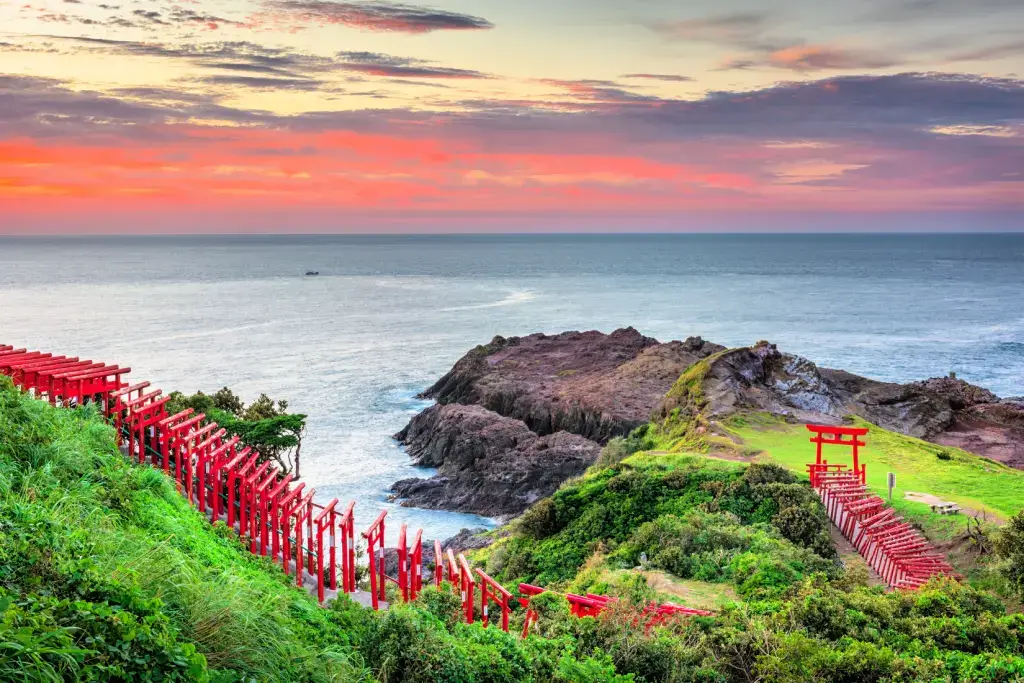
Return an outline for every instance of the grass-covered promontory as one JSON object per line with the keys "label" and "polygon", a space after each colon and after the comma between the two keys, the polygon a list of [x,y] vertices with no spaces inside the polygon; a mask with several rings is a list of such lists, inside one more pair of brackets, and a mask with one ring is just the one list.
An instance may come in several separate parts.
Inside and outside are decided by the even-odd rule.
{"label": "grass-covered promontory", "polygon": [[[577,591],[599,592],[604,586],[591,558],[599,557],[610,568],[631,568],[642,565],[665,570],[682,579],[730,583],[745,597],[773,597],[809,574],[838,575],[838,565],[828,529],[828,521],[812,490],[785,470],[772,465],[739,466],[686,456],[629,461],[595,472],[532,507],[514,524],[515,535],[497,544],[486,554],[489,571],[511,583],[523,581],[548,585],[570,582]],[[576,575],[590,559],[591,571]]]}

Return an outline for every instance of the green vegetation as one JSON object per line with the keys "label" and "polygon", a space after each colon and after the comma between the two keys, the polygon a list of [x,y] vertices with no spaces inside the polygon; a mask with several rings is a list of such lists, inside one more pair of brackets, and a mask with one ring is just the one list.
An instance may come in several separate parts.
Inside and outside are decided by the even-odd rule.
{"label": "green vegetation", "polygon": [[[887,496],[887,472],[896,473],[896,487],[893,493],[893,506],[903,514],[920,522],[934,539],[948,539],[964,529],[964,518],[933,514],[929,504],[906,499],[907,492],[923,493],[957,503],[968,512],[983,512],[992,520],[1004,520],[1020,511],[1024,503],[1024,472],[952,447],[938,445],[888,431],[855,418],[855,425],[870,427],[866,448],[861,449],[861,462],[867,465],[867,484],[880,495]],[[802,425],[791,425],[764,413],[731,418],[725,427],[749,449],[758,453],[756,461],[776,463],[805,476],[807,463],[814,457],[808,442],[809,434]],[[849,452],[831,456],[834,462],[849,462]]]}
{"label": "green vegetation", "polygon": [[355,652],[352,625],[362,608],[322,610],[268,561],[251,555],[224,525],[212,526],[177,494],[172,482],[156,470],[131,465],[116,449],[113,432],[91,408],[57,409],[20,393],[0,376],[0,608],[0,680],[76,680],[357,681],[368,677]]}
{"label": "green vegetation", "polygon": [[174,391],[166,408],[171,415],[191,407],[197,414],[205,414],[208,421],[214,421],[231,435],[238,436],[243,444],[254,448],[261,456],[274,461],[281,471],[286,473],[298,470],[301,446],[306,424],[306,415],[289,413],[287,400],[274,401],[264,394],[248,406],[226,386],[212,395],[199,392],[189,397]]}
{"label": "green vegetation", "polygon": [[523,581],[547,586],[572,583],[578,588],[602,593],[601,581],[588,584],[576,574],[594,553],[604,557],[611,568],[631,568],[647,561],[652,568],[663,569],[680,578],[732,583],[745,597],[774,595],[814,572],[836,574],[835,552],[828,535],[828,522],[811,489],[782,468],[768,465],[743,468],[692,457],[675,459],[672,468],[627,460],[565,487],[527,511],[516,523],[516,533],[480,555],[487,560],[487,572],[513,585]]}
{"label": "green vegetation", "polygon": [[90,406],[61,410],[16,391],[6,377],[0,377],[0,681],[23,681],[299,681],[451,683],[627,683],[634,678],[615,673],[615,664],[596,641],[580,642],[569,631],[557,637],[520,639],[514,634],[456,623],[457,600],[446,590],[428,589],[417,603],[374,614],[343,597],[324,610],[268,560],[251,555],[227,526],[210,524],[176,493],[173,483],[158,470],[132,465],[116,448],[113,431]]}
{"label": "green vegetation", "polygon": [[[60,410],[25,396],[0,377],[0,681],[297,681],[513,683],[725,683],[823,681],[857,682],[1014,681],[1024,678],[1024,614],[1008,614],[1004,601],[975,584],[936,580],[918,592],[891,594],[866,586],[864,573],[839,566],[822,508],[802,476],[807,451],[806,436],[784,423],[758,416],[731,420],[729,429],[763,454],[758,464],[722,461],[691,453],[651,453],[663,432],[654,425],[609,444],[600,464],[524,514],[497,543],[473,557],[508,587],[527,580],[556,590],[610,594],[620,598],[601,618],[575,618],[562,597],[550,592],[531,601],[540,618],[529,638],[518,638],[525,612],[514,610],[512,634],[458,623],[459,599],[446,588],[426,590],[416,602],[375,614],[344,598],[323,609],[269,561],[252,555],[223,524],[212,526],[183,500],[162,472],[130,464],[116,449],[113,432],[90,406]],[[1010,518],[1019,474],[953,450],[881,433],[865,453],[868,470],[897,471],[902,488],[937,493],[968,506],[974,500]],[[993,537],[994,561],[1009,584],[1024,592],[1024,513]],[[717,615],[653,623],[643,607],[658,598],[719,609]],[[246,408],[228,391],[211,397],[179,398],[245,421]],[[958,496],[938,487],[981,486]]]}
{"label": "green vegetation", "polygon": [[[639,443],[646,431],[616,445],[615,466],[594,470],[533,507],[510,527],[511,534],[474,557],[508,585],[524,580],[575,593],[592,592],[619,596],[620,600],[601,620],[568,618],[564,601],[551,594],[530,603],[542,614],[536,632],[555,638],[572,637],[577,655],[600,653],[610,658],[619,674],[632,674],[636,681],[949,681],[1016,681],[1024,674],[1024,615],[1009,614],[1000,598],[967,584],[938,579],[916,593],[889,593],[867,586],[863,567],[844,571],[837,565],[820,506],[805,482],[778,465],[733,463],[691,454],[624,454],[627,442]],[[699,605],[682,597],[692,595],[721,610],[717,615],[674,621],[657,628],[637,628],[647,620],[639,606],[659,596]],[[1007,568],[1024,565],[1024,516],[999,545]],[[633,570],[645,555],[646,568]]]}
{"label": "green vegetation", "polygon": [[1020,594],[1024,596],[1024,510],[1011,520],[998,536],[995,545],[995,550],[1001,562],[1000,568],[1009,581],[1014,585]]}
{"label": "green vegetation", "polygon": [[[887,493],[886,472],[895,472],[897,486],[894,490],[894,500],[903,498],[907,491],[928,493],[979,511],[983,509],[1005,518],[1017,513],[1024,502],[1024,472],[952,447],[938,445],[888,431],[854,417],[854,425],[870,428],[866,447],[861,450],[860,460],[867,465],[868,485],[880,493]],[[732,419],[727,425],[746,445],[763,453],[761,459],[777,463],[797,472],[806,473],[806,464],[813,459],[813,448],[808,444],[809,432],[801,425],[791,425],[766,415]],[[848,450],[833,457],[836,461],[849,462]]]}

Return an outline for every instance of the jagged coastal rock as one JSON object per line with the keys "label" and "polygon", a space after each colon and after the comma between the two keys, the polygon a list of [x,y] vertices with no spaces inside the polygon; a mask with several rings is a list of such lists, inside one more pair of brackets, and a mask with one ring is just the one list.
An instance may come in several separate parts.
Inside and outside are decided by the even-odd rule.
{"label": "jagged coastal rock", "polygon": [[563,481],[583,473],[598,457],[601,446],[595,442],[564,431],[542,436],[531,431],[524,422],[499,415],[481,406],[434,405],[415,417],[406,428],[396,436],[419,465],[438,468],[438,475],[430,479],[407,479],[394,483],[394,494],[410,506],[471,512],[492,517],[507,517],[517,514],[541,498],[551,495]]}
{"label": "jagged coastal rock", "polygon": [[683,371],[697,361],[725,348],[696,338],[665,343],[644,336],[631,327],[606,334],[594,331],[493,339],[491,343],[473,349],[421,397],[434,399],[439,403],[418,415],[396,436],[419,465],[438,468],[438,474],[430,479],[409,479],[396,482],[392,490],[404,505],[469,512],[503,518],[519,514],[535,501],[552,494],[565,479],[580,475],[597,458],[602,444],[647,422],[654,408]]}
{"label": "jagged coastal rock", "polygon": [[808,359],[781,351],[767,341],[732,350],[696,337],[664,344],[626,327],[609,334],[593,331],[495,339],[470,351],[422,396],[438,403],[417,416],[396,437],[418,464],[439,469],[431,479],[407,479],[394,484],[395,494],[405,505],[469,512],[504,518],[519,514],[535,501],[553,493],[564,480],[581,474],[596,459],[604,443],[650,421],[678,415],[695,420],[702,431],[731,414],[761,410],[799,422],[839,423],[852,414],[892,431],[963,449],[1024,469],[1024,400],[1003,398],[951,376],[904,384],[882,382],[839,370],[820,367]]}
{"label": "jagged coastal rock", "polygon": [[695,362],[725,348],[704,341],[698,337],[662,344],[630,327],[606,334],[595,331],[562,333],[557,335],[536,334],[525,337],[495,337],[490,344],[473,349],[457,362],[451,371],[420,396],[442,403],[476,404],[503,416],[521,420],[540,436],[565,431],[602,443],[615,436],[623,435],[649,420],[651,412],[682,372]]}
{"label": "jagged coastal rock", "polygon": [[701,406],[686,405],[690,395],[672,391],[659,406],[662,417],[679,406],[692,412],[702,410],[711,417],[722,417],[741,410],[764,411],[798,420],[835,423],[851,413],[885,428],[924,439],[950,427],[953,421],[953,408],[942,397],[919,385],[904,385],[880,382],[839,370],[820,368],[805,358],[781,352],[772,344],[762,342],[752,347],[733,349],[712,357],[704,374],[693,379],[701,382]]}

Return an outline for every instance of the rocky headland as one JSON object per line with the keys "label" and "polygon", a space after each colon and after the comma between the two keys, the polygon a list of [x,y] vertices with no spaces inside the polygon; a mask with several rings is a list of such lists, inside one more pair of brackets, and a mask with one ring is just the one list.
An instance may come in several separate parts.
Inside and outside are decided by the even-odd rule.
{"label": "rocky headland", "polygon": [[517,515],[539,499],[551,495],[565,480],[580,475],[596,460],[604,444],[652,421],[677,421],[697,435],[714,434],[723,419],[741,412],[767,412],[793,422],[839,423],[852,414],[892,431],[963,449],[1024,469],[1024,401],[1003,398],[951,376],[904,384],[881,382],[840,370],[819,367],[810,360],[781,351],[768,341],[732,350],[697,337],[662,343],[627,327],[608,334],[593,331],[506,338],[499,337],[470,351],[445,375],[420,396],[437,401],[395,436],[419,465],[438,468],[436,477],[396,481],[394,493],[405,505],[476,513],[505,519]]}

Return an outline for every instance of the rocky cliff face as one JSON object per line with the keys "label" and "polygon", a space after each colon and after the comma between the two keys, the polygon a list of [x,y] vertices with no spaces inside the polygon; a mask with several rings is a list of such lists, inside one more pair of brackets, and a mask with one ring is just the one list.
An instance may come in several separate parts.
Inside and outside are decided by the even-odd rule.
{"label": "rocky cliff face", "polygon": [[931,439],[940,444],[954,446],[999,461],[1016,468],[1024,469],[1024,399],[1001,399],[988,390],[971,385],[964,381],[949,377],[928,380],[917,384],[945,399],[954,411],[953,423],[949,428]]}
{"label": "rocky cliff face", "polygon": [[551,495],[563,481],[583,473],[597,458],[601,448],[596,442],[562,431],[544,437],[532,432],[522,421],[504,417],[480,406],[436,405],[416,416],[395,438],[404,444],[418,465],[438,468],[437,476],[427,479],[408,479],[394,483],[393,490],[397,497],[406,499],[403,504],[410,506],[471,512],[491,517],[507,517],[517,514],[539,499]]}
{"label": "rocky cliff face", "polygon": [[[903,385],[880,382],[842,371],[820,368],[805,358],[781,352],[772,344],[762,342],[752,347],[729,350],[709,358],[705,372],[692,380],[700,385],[696,390],[687,392],[671,391],[660,405],[659,414],[663,417],[676,408],[711,419],[723,417],[741,411],[763,411],[805,422],[836,423],[848,414],[854,414],[888,429],[919,437],[934,435],[952,425],[953,411],[948,402],[925,386]],[[700,405],[693,405],[693,396],[698,396]]]}
{"label": "rocky cliff face", "polygon": [[693,363],[725,348],[696,338],[662,344],[629,327],[609,334],[597,332],[568,332],[552,336],[542,334],[508,338],[497,337],[489,344],[470,351],[443,377],[421,396],[443,404],[476,404],[503,416],[520,420],[539,436],[565,431],[602,443],[615,436],[623,435],[648,421],[652,411],[678,376]]}
{"label": "rocky cliff face", "polygon": [[838,423],[847,415],[855,415],[889,430],[954,446],[1018,467],[1024,467],[1024,404],[1013,400],[1002,400],[987,390],[954,378],[939,378],[906,384],[881,382],[840,370],[821,368],[805,358],[781,352],[772,344],[762,342],[752,347],[729,350],[707,359],[703,374],[698,373],[692,380],[700,387],[686,391],[672,390],[660,404],[657,415],[663,418],[677,408],[692,417],[699,414],[710,421],[741,411],[765,411],[803,422]]}

